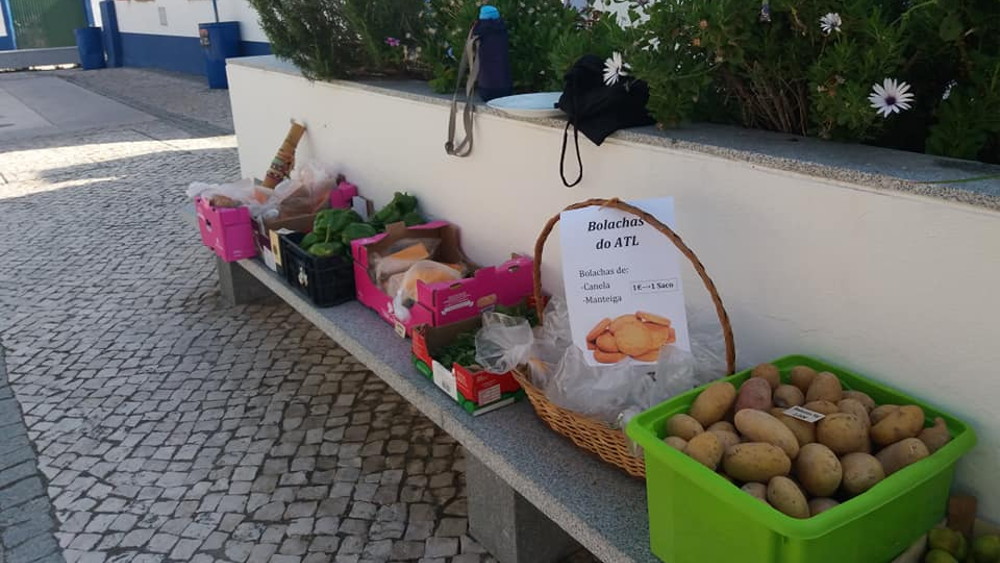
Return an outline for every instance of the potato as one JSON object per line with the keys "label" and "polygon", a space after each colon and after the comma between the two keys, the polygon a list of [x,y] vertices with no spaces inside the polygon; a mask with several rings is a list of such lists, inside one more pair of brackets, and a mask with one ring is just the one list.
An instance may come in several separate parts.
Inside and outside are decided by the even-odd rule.
{"label": "potato", "polygon": [[813,443],[803,446],[795,463],[795,472],[799,482],[804,490],[814,497],[827,497],[833,495],[840,486],[843,474],[841,463],[836,454],[823,444]]}
{"label": "potato", "polygon": [[835,404],[842,399],[843,389],[839,378],[835,375],[829,372],[821,372],[814,378],[805,395],[806,402],[818,401],[822,400],[829,401]]}
{"label": "potato", "polygon": [[871,440],[880,446],[885,446],[898,442],[903,439],[916,437],[924,427],[924,413],[920,407],[912,405],[903,406],[887,415],[871,428]]}
{"label": "potato", "polygon": [[927,446],[930,453],[934,453],[950,441],[951,437],[945,422],[942,418],[938,417],[934,421],[934,425],[928,428],[924,428],[917,437]]}
{"label": "potato", "polygon": [[751,371],[751,378],[761,378],[767,380],[772,389],[776,388],[781,384],[780,373],[777,367],[769,363],[765,363],[757,366]]}
{"label": "potato", "polygon": [[855,399],[842,399],[837,405],[841,413],[854,414],[859,420],[865,428],[866,432],[871,428],[871,424],[868,409],[859,401]]}
{"label": "potato", "polygon": [[744,409],[766,410],[771,408],[772,404],[772,388],[766,379],[762,378],[751,378],[742,384],[738,393],[733,412],[737,413]]}
{"label": "potato", "polygon": [[727,421],[720,421],[715,423],[714,423],[706,428],[706,431],[721,431],[730,432],[737,435],[737,430],[733,424]]}
{"label": "potato", "polygon": [[841,459],[841,465],[843,470],[842,489],[850,496],[855,496],[866,491],[885,478],[885,472],[880,461],[875,457],[867,453],[856,452],[845,455]]}
{"label": "potato", "polygon": [[686,447],[688,442],[682,438],[675,436],[668,436],[664,441],[670,446],[683,452]]}
{"label": "potato", "polygon": [[799,452],[799,444],[797,439],[790,429],[776,418],[765,412],[752,409],[744,409],[736,413],[734,420],[735,426],[743,436],[755,442],[765,442],[773,444],[781,448],[790,459],[795,459]]}
{"label": "potato", "polygon": [[839,412],[839,407],[834,403],[829,401],[821,400],[819,401],[814,401],[808,402],[801,406],[805,408],[826,415],[834,414]]}
{"label": "potato", "polygon": [[708,426],[723,419],[736,400],[736,388],[730,383],[721,381],[712,384],[699,394],[691,406],[689,414],[703,426]]}
{"label": "potato", "polygon": [[762,483],[754,482],[750,482],[743,485],[740,489],[761,501],[767,503],[767,486]]}
{"label": "potato", "polygon": [[775,406],[782,408],[788,408],[794,406],[800,406],[805,403],[804,394],[796,387],[792,385],[780,385],[773,391],[773,402]]}
{"label": "potato", "polygon": [[771,409],[771,414],[792,431],[798,441],[800,447],[806,444],[815,442],[815,424],[798,419],[784,414],[782,409],[778,408]]}
{"label": "potato", "polygon": [[811,517],[826,511],[840,504],[838,501],[830,498],[814,498],[808,501],[808,505]]}
{"label": "potato", "polygon": [[890,445],[879,452],[876,456],[882,465],[887,477],[905,467],[929,456],[930,452],[925,444],[917,438],[907,438]]}
{"label": "potato", "polygon": [[769,482],[767,488],[767,501],[775,508],[789,516],[796,518],[808,518],[810,514],[806,498],[802,491],[795,482],[785,476],[775,476]]}
{"label": "potato", "polygon": [[734,445],[741,443],[741,437],[736,433],[723,430],[710,430],[705,433],[711,433],[715,435],[723,446],[723,451]]}
{"label": "potato", "polygon": [[714,433],[708,432],[704,432],[695,436],[689,440],[684,451],[687,455],[714,471],[717,467],[722,458],[724,452],[724,448],[722,443]]}
{"label": "potato", "polygon": [[817,376],[817,372],[812,368],[805,366],[796,366],[790,369],[789,376],[790,383],[800,389],[805,394],[816,376]]}
{"label": "potato", "polygon": [[727,449],[723,458],[723,464],[724,472],[734,479],[745,482],[766,482],[775,476],[788,474],[791,468],[791,461],[782,449],[772,444],[764,442],[749,442],[735,445]]}
{"label": "potato", "polygon": [[870,447],[867,431],[855,415],[846,413],[834,413],[817,422],[816,437],[818,442],[826,446],[838,455],[842,455],[854,452],[868,451]]}
{"label": "potato", "polygon": [[875,407],[870,413],[870,419],[873,426],[879,422],[891,413],[896,411],[900,408],[899,405],[889,404],[886,404]]}
{"label": "potato", "polygon": [[696,420],[689,415],[681,414],[677,414],[668,419],[666,426],[668,436],[674,436],[679,437],[685,440],[689,440],[695,436],[704,432],[702,425]]}
{"label": "potato", "polygon": [[863,392],[850,390],[845,390],[843,393],[843,399],[853,399],[858,401],[870,412],[875,408],[876,404],[874,400],[870,396]]}

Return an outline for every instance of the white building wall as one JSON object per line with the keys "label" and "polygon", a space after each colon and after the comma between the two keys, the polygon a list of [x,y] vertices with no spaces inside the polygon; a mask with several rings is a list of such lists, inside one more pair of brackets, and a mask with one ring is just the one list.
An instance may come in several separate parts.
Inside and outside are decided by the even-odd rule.
{"label": "white building wall", "polygon": [[[530,253],[543,223],[567,204],[593,197],[636,199],[667,195],[676,197],[678,234],[697,252],[717,284],[733,320],[740,368],[795,352],[813,355],[898,387],[973,424],[981,443],[960,464],[959,485],[979,495],[981,515],[1000,522],[1000,485],[994,472],[1000,464],[1000,422],[994,402],[1000,395],[1000,351],[996,321],[1000,316],[1000,262],[997,258],[1000,214],[984,209],[781,171],[699,153],[609,139],[601,148],[580,139],[586,179],[577,189],[564,189],[557,174],[562,130],[485,114],[477,115],[475,154],[465,159],[448,157],[443,150],[448,108],[242,66],[237,62],[229,65],[232,104],[243,175],[261,177],[286,133],[290,117],[305,121],[309,129],[299,148],[300,163],[315,158],[339,168],[380,206],[397,190],[411,190],[431,216],[457,222],[466,254],[479,263],[498,263],[514,251]],[[560,292],[558,236],[552,236],[546,249],[543,284],[552,292]],[[697,279],[689,275],[684,282],[689,295],[699,293]]]}
{"label": "white building wall", "polygon": [[[198,37],[198,24],[214,21],[214,14],[211,0],[130,0],[115,2],[120,32],[127,33]],[[242,41],[268,42],[260,27],[256,13],[247,0],[217,0],[220,21],[239,21],[241,25]],[[94,6],[95,18],[100,16],[99,0],[91,0]],[[165,25],[161,20],[161,13],[165,20]]]}

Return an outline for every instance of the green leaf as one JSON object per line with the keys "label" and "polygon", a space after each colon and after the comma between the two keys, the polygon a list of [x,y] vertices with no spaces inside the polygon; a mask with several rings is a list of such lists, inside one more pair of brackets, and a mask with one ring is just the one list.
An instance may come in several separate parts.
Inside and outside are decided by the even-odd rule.
{"label": "green leaf", "polygon": [[939,32],[941,39],[948,42],[954,42],[960,39],[964,31],[962,23],[956,14],[950,14],[941,21]]}

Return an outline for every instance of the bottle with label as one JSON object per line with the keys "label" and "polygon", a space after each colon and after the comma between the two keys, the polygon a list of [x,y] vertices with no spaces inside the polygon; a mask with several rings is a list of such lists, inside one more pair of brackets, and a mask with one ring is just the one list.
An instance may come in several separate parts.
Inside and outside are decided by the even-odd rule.
{"label": "bottle with label", "polygon": [[270,166],[263,180],[262,184],[264,187],[273,189],[288,176],[294,166],[295,152],[298,144],[305,132],[306,128],[304,125],[293,120],[289,130],[284,140]]}

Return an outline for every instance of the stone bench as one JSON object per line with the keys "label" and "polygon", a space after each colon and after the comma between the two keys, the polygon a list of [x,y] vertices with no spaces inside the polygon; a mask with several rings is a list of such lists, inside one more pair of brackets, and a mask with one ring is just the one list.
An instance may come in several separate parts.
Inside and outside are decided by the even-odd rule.
{"label": "stone bench", "polygon": [[283,300],[362,363],[464,447],[467,453],[467,480],[470,533],[502,563],[545,563],[557,561],[582,546],[605,562],[657,562],[649,548],[645,485],[583,451],[544,425],[526,400],[476,418],[470,415],[415,369],[411,361],[410,340],[403,340],[376,313],[355,301],[332,308],[318,309],[287,285],[281,278],[255,259],[228,264],[216,259],[223,296],[233,305],[275,298]]}

